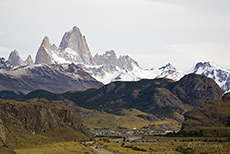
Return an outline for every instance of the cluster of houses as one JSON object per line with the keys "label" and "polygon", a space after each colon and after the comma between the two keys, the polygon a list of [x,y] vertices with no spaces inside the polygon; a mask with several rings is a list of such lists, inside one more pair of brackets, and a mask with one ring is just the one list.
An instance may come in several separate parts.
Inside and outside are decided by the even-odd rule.
{"label": "cluster of houses", "polygon": [[107,130],[103,131],[96,131],[92,133],[96,136],[107,135],[119,135],[136,136],[141,135],[139,136],[150,135],[165,135],[170,133],[174,133],[173,131],[169,130],[164,131],[150,130],[142,130],[122,131],[124,132],[110,130]]}

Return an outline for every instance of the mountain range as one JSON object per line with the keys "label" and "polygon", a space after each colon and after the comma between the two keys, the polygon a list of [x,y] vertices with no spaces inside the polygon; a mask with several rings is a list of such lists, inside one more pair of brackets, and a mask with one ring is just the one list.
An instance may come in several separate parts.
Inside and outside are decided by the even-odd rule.
{"label": "mountain range", "polygon": [[102,55],[97,54],[93,57],[91,53],[85,38],[78,27],[74,26],[71,30],[65,33],[58,48],[56,45],[49,42],[49,38],[45,36],[38,50],[35,59],[34,63],[30,54],[27,59],[24,61],[20,58],[19,53],[15,50],[10,53],[8,60],[0,57],[0,74],[1,78],[0,87],[0,91],[13,91],[17,93],[26,93],[38,89],[42,89],[54,92],[60,93],[73,90],[84,90],[92,88],[99,88],[104,84],[108,84],[115,81],[138,81],[142,79],[168,78],[178,82],[185,74],[193,73],[198,74],[212,78],[225,92],[230,91],[230,71],[222,68],[211,62],[200,62],[195,65],[192,70],[186,73],[178,70],[169,63],[164,66],[157,69],[144,69],[139,66],[138,62],[127,55],[117,57],[115,50],[107,51]]}

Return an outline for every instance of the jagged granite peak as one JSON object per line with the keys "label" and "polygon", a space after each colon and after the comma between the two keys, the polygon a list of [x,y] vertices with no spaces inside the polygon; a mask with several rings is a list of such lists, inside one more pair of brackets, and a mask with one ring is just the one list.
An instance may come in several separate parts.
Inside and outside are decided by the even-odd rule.
{"label": "jagged granite peak", "polygon": [[114,50],[110,50],[112,51],[105,51],[107,52],[102,55],[100,55],[96,54],[93,59],[94,59],[95,64],[98,65],[108,65],[117,66],[117,58],[116,54]]}
{"label": "jagged granite peak", "polygon": [[35,63],[33,61],[31,55],[28,55],[28,56],[24,63],[28,65],[31,65]]}
{"label": "jagged granite peak", "polygon": [[70,31],[66,32],[65,33],[59,46],[62,49],[64,49],[68,47],[74,50],[76,50],[78,47],[76,43],[77,41],[78,43],[78,37],[82,37],[82,35],[79,28],[75,26]]}
{"label": "jagged granite peak", "polygon": [[13,66],[19,66],[24,65],[24,63],[22,59],[21,59],[17,50],[15,50],[11,52],[8,59],[9,64]]}
{"label": "jagged granite peak", "polygon": [[51,45],[50,44],[48,36],[45,36],[42,42],[42,45],[46,48],[50,48]]}
{"label": "jagged granite peak", "polygon": [[133,70],[135,66],[139,68],[140,67],[138,63],[133,59],[127,55],[125,56],[120,56],[118,60],[118,67],[122,69],[129,70],[127,71],[132,71]]}
{"label": "jagged granite peak", "polygon": [[53,62],[52,57],[53,59],[52,54],[51,52],[54,50],[56,50],[55,47],[50,44],[49,39],[47,36],[45,36],[38,50],[35,60],[35,64],[39,64],[43,63],[48,64],[52,64]]}
{"label": "jagged granite peak", "polygon": [[139,67],[138,63],[133,59],[128,56],[129,55],[124,56],[120,56],[118,59],[114,50],[110,50],[112,51],[106,51],[106,53],[102,55],[100,55],[96,54],[93,59],[94,59],[95,64],[98,65],[106,65],[117,66],[121,69],[123,70],[127,70],[129,71],[133,70],[133,65],[137,65],[135,66]]}
{"label": "jagged granite peak", "polygon": [[[148,70],[147,72],[141,68],[139,66],[137,62],[128,56],[120,56],[118,59],[114,50],[110,50],[112,51],[107,51],[102,55],[96,54],[93,58],[94,61],[97,66],[93,67],[87,67],[89,68],[84,67],[84,71],[85,70],[90,73],[93,77],[105,84],[107,84],[114,81],[137,81],[148,76],[150,72]],[[153,78],[153,73],[150,74],[151,78]]]}
{"label": "jagged granite peak", "polygon": [[[62,52],[66,52],[70,55],[75,55],[76,57],[76,54],[80,57],[74,61],[73,60],[75,59],[69,59],[67,56],[67,59],[65,58],[68,62],[68,60],[72,60],[72,62],[78,62],[83,63],[89,65],[93,65],[93,59],[91,53],[87,44],[85,36],[83,36],[78,27],[74,26],[70,31],[65,33],[60,44],[59,48],[61,51]],[[67,52],[66,49],[71,49],[72,51],[67,50]],[[72,53],[75,52],[77,53]]]}

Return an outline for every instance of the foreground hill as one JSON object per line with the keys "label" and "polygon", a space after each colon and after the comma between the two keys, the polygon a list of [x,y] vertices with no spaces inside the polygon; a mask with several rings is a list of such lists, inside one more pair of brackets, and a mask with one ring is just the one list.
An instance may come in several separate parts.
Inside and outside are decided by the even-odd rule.
{"label": "foreground hill", "polygon": [[186,135],[211,136],[223,136],[230,135],[229,131],[230,129],[230,93],[226,93],[221,99],[214,101],[210,101],[205,103],[204,106],[195,108],[191,111],[186,113],[185,116],[185,122],[183,123],[182,130],[181,132]]}
{"label": "foreground hill", "polygon": [[85,108],[98,110],[103,111],[114,114],[122,115],[122,109],[137,109],[143,112],[153,114],[159,117],[172,117],[176,118],[177,113],[182,114],[186,111],[190,110],[195,106],[201,106],[206,101],[214,100],[218,99],[222,96],[223,92],[220,88],[212,79],[200,75],[190,74],[183,77],[179,82],[174,82],[173,80],[165,79],[142,80],[137,82],[116,82],[106,85],[99,89],[91,89],[86,91],[78,92],[69,92],[62,94],[54,94],[44,91],[34,91],[23,97],[24,99],[28,99],[42,97],[51,100],[58,100],[67,99],[73,101],[77,105]]}
{"label": "foreground hill", "polygon": [[52,104],[48,101],[43,99],[37,99],[26,102],[7,100],[0,99],[0,104],[0,143],[1,147],[9,146],[15,148],[29,147],[32,145],[40,143],[47,143],[57,141],[65,141],[82,140],[87,139],[91,136],[87,129],[83,126],[82,121],[78,113],[69,109]]}

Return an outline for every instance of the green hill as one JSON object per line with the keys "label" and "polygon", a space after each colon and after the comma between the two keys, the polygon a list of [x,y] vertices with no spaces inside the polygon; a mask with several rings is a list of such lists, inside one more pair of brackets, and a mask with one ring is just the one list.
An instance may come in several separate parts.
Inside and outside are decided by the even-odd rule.
{"label": "green hill", "polygon": [[189,135],[208,136],[230,136],[230,93],[226,93],[221,99],[214,101],[206,102],[203,106],[195,108],[191,111],[187,112],[185,115],[185,121],[183,124],[182,128],[181,133],[185,135]]}

